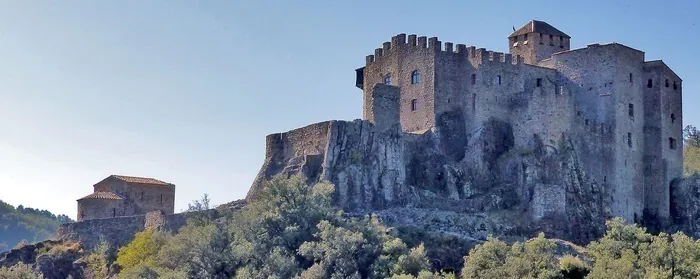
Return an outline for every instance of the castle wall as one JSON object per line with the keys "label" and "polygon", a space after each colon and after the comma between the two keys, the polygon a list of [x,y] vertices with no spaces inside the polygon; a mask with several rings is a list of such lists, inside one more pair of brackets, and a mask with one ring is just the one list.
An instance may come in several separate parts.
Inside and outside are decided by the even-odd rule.
{"label": "castle wall", "polygon": [[[612,215],[623,217],[630,221],[640,221],[643,213],[644,201],[643,157],[644,151],[644,112],[642,88],[642,65],[644,57],[642,52],[617,44],[600,45],[595,44],[582,49],[555,54],[551,60],[540,65],[551,65],[559,71],[573,93],[577,119],[583,119],[583,125],[576,125],[590,131],[598,130],[602,138],[599,145],[593,145],[594,141],[580,141],[578,145],[590,152],[584,158],[584,163],[592,176],[605,184],[612,198]],[[577,133],[584,138],[591,137],[585,132]],[[630,116],[630,103],[633,109],[633,116]]]}
{"label": "castle wall", "polygon": [[133,240],[135,234],[142,231],[146,228],[152,226],[167,231],[176,232],[186,224],[187,213],[164,215],[159,214],[137,215],[122,217],[86,220],[81,222],[71,223],[60,225],[53,239],[65,241],[81,242],[85,249],[90,250],[102,241],[118,247],[126,245]]}
{"label": "castle wall", "polygon": [[[435,123],[434,104],[434,70],[435,52],[440,49],[440,42],[435,38],[417,37],[413,35],[408,36],[408,42],[404,33],[392,38],[392,42],[385,42],[382,48],[376,49],[374,55],[367,56],[366,65],[364,70],[363,119],[369,119],[372,106],[371,89],[378,83],[384,83],[385,76],[390,76],[391,85],[401,87],[400,111],[402,128],[405,131],[415,131],[433,127]],[[417,83],[411,84],[413,71],[418,71],[421,80]],[[415,100],[415,106],[411,104]]]}
{"label": "castle wall", "polygon": [[325,154],[328,143],[328,132],[332,121],[326,121],[313,124],[283,133],[270,134],[266,138],[266,149],[265,160],[258,175],[255,179],[247,197],[253,195],[262,185],[265,181],[269,179],[275,174],[282,173],[286,165],[293,159],[304,159],[308,156],[312,156]]}
{"label": "castle wall", "polygon": [[[645,171],[645,206],[650,213],[663,220],[667,220],[670,215],[670,189],[672,181],[682,177],[682,116],[680,79],[661,61],[644,62],[644,93],[645,123],[644,127],[645,137],[645,153],[644,157]],[[674,139],[676,143],[675,150],[670,147],[670,139]],[[676,89],[672,86],[675,81]]]}
{"label": "castle wall", "polygon": [[400,88],[395,86],[390,86],[382,84],[376,84],[372,90],[371,94],[372,102],[371,100],[372,109],[369,113],[367,120],[374,124],[375,127],[380,130],[385,130],[397,128],[400,130],[401,125],[400,118]]}

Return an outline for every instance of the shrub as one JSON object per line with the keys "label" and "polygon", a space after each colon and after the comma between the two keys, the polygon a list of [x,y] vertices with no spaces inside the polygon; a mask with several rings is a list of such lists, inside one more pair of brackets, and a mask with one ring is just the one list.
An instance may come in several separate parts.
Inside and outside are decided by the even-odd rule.
{"label": "shrub", "polygon": [[4,267],[0,269],[0,279],[42,279],[43,275],[29,265],[28,265],[21,262],[9,268]]}
{"label": "shrub", "polygon": [[125,247],[122,248],[118,251],[116,263],[124,270],[141,265],[150,265],[154,264],[156,259],[155,257],[160,249],[160,248],[164,246],[167,240],[167,236],[164,234],[151,228],[136,234],[134,240]]}

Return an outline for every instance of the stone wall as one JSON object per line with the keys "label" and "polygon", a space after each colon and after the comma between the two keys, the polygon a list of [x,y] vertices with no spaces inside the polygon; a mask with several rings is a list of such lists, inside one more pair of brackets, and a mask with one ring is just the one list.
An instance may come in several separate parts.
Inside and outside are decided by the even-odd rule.
{"label": "stone wall", "polygon": [[151,227],[162,229],[175,232],[185,225],[187,216],[185,213],[166,215],[161,212],[151,212],[145,215],[140,215],[101,219],[87,220],[80,222],[64,224],[59,227],[54,238],[55,240],[64,241],[81,242],[84,248],[90,250],[103,240],[112,245],[119,247],[127,244],[133,240],[135,234],[142,231],[146,228]]}

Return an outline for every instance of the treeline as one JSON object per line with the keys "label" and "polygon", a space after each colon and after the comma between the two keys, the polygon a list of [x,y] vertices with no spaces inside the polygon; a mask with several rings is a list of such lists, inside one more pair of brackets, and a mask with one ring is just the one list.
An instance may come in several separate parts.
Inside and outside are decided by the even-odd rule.
{"label": "treeline", "polygon": [[695,126],[689,125],[683,129],[684,145],[683,147],[684,159],[683,165],[684,169],[684,174],[687,176],[700,172],[700,132]]}
{"label": "treeline", "polygon": [[10,249],[22,243],[35,242],[47,239],[53,235],[60,224],[67,223],[72,221],[67,215],[55,215],[46,210],[40,210],[21,206],[15,207],[0,200],[0,252]]}
{"label": "treeline", "polygon": [[205,211],[175,235],[151,230],[139,233],[129,245],[116,249],[102,245],[86,258],[95,275],[100,278],[116,274],[121,278],[422,278],[681,278],[698,278],[700,274],[700,242],[681,233],[652,235],[636,225],[629,225],[620,219],[609,220],[607,233],[600,239],[577,249],[559,249],[557,242],[542,235],[524,242],[510,244],[494,238],[474,247],[465,257],[460,270],[447,272],[433,269],[423,245],[410,247],[401,239],[391,235],[377,220],[368,217],[363,219],[345,218],[332,204],[333,186],[328,184],[307,186],[299,176],[289,179],[274,178],[257,197],[242,210],[219,218],[214,218]]}

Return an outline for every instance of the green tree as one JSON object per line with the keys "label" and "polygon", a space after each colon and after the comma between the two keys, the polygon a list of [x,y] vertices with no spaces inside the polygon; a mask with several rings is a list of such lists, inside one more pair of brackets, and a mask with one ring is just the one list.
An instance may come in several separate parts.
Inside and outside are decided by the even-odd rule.
{"label": "green tree", "polygon": [[155,230],[150,228],[142,232],[136,233],[133,241],[126,246],[119,249],[117,256],[116,264],[120,266],[124,271],[140,265],[154,265],[156,262],[156,256],[159,252],[160,248],[164,246],[168,238],[164,233]]}
{"label": "green tree", "polygon": [[508,244],[496,238],[489,237],[485,243],[480,244],[473,248],[465,258],[465,264],[462,270],[462,278],[466,279],[477,278],[506,278],[507,274],[504,268],[509,251],[510,250]]}

